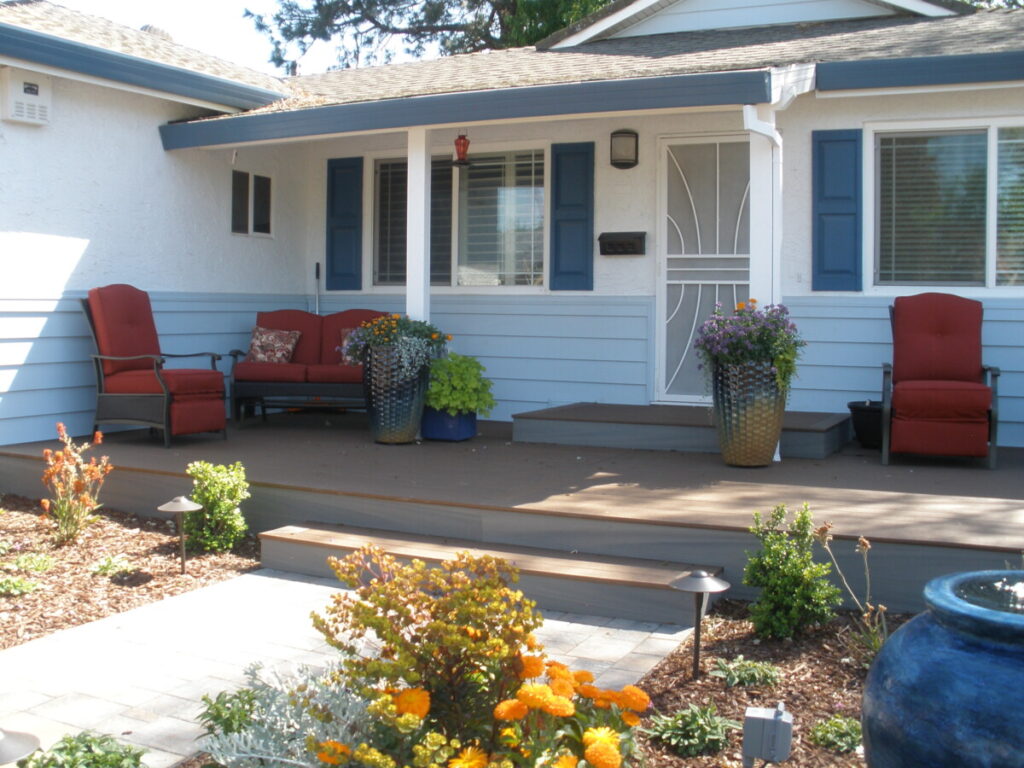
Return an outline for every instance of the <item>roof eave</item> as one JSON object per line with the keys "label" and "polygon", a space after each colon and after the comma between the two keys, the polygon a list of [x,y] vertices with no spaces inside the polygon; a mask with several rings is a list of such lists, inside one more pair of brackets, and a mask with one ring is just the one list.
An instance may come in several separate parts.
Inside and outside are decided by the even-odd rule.
{"label": "roof eave", "polygon": [[263,106],[281,98],[286,94],[144,59],[96,47],[12,25],[0,23],[0,53],[21,60],[196,100],[200,100],[237,109],[250,109]]}
{"label": "roof eave", "polygon": [[817,64],[816,85],[818,91],[834,91],[997,82],[1024,81],[1024,50],[1008,52],[835,62]]}
{"label": "roof eave", "polygon": [[678,75],[487,90],[462,93],[432,95],[338,105],[163,125],[160,130],[165,150],[279,140],[434,125],[624,111],[769,103],[771,99],[771,73],[765,69],[730,72]]}

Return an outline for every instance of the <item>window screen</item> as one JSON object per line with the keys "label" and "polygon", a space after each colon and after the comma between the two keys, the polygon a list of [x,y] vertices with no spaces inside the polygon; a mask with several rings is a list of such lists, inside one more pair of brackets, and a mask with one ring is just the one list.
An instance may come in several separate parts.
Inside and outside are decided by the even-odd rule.
{"label": "window screen", "polygon": [[998,183],[997,250],[996,285],[1024,285],[1024,128],[1005,128],[998,131]]}
{"label": "window screen", "polygon": [[231,225],[231,233],[249,234],[249,174],[244,172],[232,171]]}
{"label": "window screen", "polygon": [[253,175],[253,205],[252,216],[253,222],[252,229],[253,233],[271,234],[271,179],[265,176]]}

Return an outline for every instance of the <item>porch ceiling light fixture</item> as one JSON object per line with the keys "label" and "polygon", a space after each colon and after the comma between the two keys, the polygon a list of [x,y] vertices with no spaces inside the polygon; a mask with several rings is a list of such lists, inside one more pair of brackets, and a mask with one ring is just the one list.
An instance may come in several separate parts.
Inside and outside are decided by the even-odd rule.
{"label": "porch ceiling light fixture", "polygon": [[610,162],[613,167],[627,169],[635,167],[638,163],[638,135],[636,131],[630,130],[617,130],[611,133],[610,146]]}
{"label": "porch ceiling light fixture", "polygon": [[468,150],[470,145],[470,141],[464,132],[459,134],[454,141],[455,153],[455,159],[452,164],[459,166],[467,166],[470,164],[468,158]]}
{"label": "porch ceiling light fixture", "polygon": [[184,522],[185,513],[204,509],[201,505],[184,496],[178,496],[157,508],[161,512],[174,514],[179,540],[179,551],[182,575],[186,572],[186,560]]}
{"label": "porch ceiling light fixture", "polygon": [[693,666],[692,677],[695,681],[699,676],[701,626],[707,595],[711,593],[720,593],[730,588],[730,583],[709,574],[705,570],[696,569],[681,576],[669,583],[670,587],[677,590],[694,594],[695,598],[693,655]]}

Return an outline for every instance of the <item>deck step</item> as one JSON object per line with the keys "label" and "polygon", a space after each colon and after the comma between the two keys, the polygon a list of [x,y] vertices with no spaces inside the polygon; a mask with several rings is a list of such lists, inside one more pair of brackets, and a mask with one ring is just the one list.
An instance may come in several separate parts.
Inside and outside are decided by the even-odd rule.
{"label": "deck step", "polygon": [[[513,439],[517,442],[525,442],[635,449],[668,450],[686,452],[716,453],[720,450],[710,407],[660,404],[638,405],[599,403],[575,403],[513,415]],[[782,457],[821,459],[836,452],[853,438],[849,413],[831,413],[785,411],[780,449]]]}
{"label": "deck step", "polygon": [[543,609],[609,617],[678,624],[692,622],[695,602],[692,596],[671,588],[669,582],[699,567],[713,574],[721,573],[721,567],[557,551],[530,547],[484,545],[475,541],[315,523],[292,525],[261,533],[261,560],[264,567],[319,576],[333,575],[326,561],[329,555],[341,557],[367,544],[373,544],[403,560],[418,559],[434,565],[461,551],[500,557],[515,565],[520,571],[519,588]]}

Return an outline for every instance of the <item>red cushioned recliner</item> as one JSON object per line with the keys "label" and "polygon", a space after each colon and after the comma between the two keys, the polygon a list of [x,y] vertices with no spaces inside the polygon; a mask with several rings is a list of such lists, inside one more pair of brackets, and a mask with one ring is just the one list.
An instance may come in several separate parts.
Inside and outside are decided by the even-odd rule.
{"label": "red cushioned recliner", "polygon": [[896,298],[890,309],[893,340],[893,364],[883,364],[883,422],[882,463],[888,465],[890,453],[988,457],[991,469],[996,466],[998,368],[981,365],[982,306],[980,302],[948,294],[925,293],[914,296]]}
{"label": "red cushioned recliner", "polygon": [[[225,388],[223,375],[215,368],[220,355],[213,353],[171,354],[161,352],[148,294],[129,285],[115,284],[92,289],[82,303],[99,354],[92,355],[97,381],[97,400],[95,424],[108,423],[140,424],[162,430],[165,447],[169,447],[171,436],[220,431],[226,436]],[[198,357],[210,357],[211,369],[164,369],[166,358]]]}

